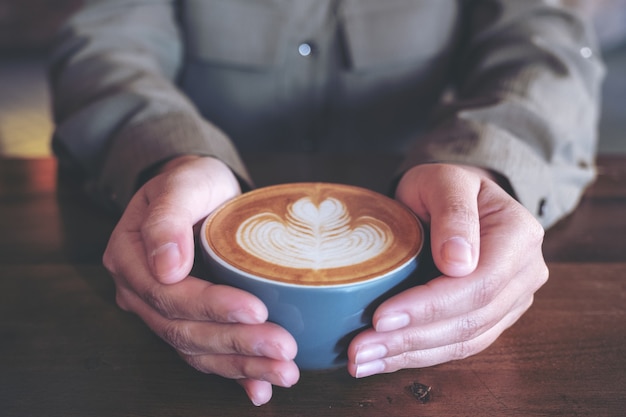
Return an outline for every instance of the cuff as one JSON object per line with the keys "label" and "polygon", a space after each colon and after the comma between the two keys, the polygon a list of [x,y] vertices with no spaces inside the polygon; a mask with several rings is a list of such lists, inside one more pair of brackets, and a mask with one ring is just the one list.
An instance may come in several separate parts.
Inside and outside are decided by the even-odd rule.
{"label": "cuff", "polygon": [[490,124],[484,124],[458,119],[451,123],[440,127],[419,140],[417,145],[409,152],[399,169],[400,174],[415,165],[434,162],[462,164],[475,166],[490,170],[506,179],[514,197],[533,214],[546,229],[572,211],[577,205],[585,187],[595,176],[594,164],[569,162],[556,163],[547,161],[532,147],[507,131]]}
{"label": "cuff", "polygon": [[123,130],[114,136],[100,175],[96,182],[90,188],[105,205],[111,206],[119,211],[124,209],[140,185],[142,174],[154,166],[180,155],[193,154],[218,158],[228,165],[241,182],[249,187],[253,184],[242,161],[232,143],[222,131],[197,116],[184,113],[177,113],[146,121]]}

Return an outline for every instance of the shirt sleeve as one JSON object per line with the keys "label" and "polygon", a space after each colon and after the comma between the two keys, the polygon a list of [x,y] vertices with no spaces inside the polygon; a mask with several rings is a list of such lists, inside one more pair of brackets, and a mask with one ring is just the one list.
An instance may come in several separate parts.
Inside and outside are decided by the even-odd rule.
{"label": "shirt sleeve", "polygon": [[79,172],[86,178],[86,188],[99,202],[118,210],[123,209],[137,189],[140,175],[154,165],[181,154],[211,155],[221,159],[245,182],[250,182],[249,176],[233,145],[223,132],[203,118],[174,83],[181,65],[183,48],[175,17],[174,2],[162,0],[145,1],[123,0],[87,1],[82,9],[70,19],[60,32],[53,46],[49,68],[49,74],[55,123],[53,146],[61,164]]}
{"label": "shirt sleeve", "polygon": [[466,41],[455,67],[455,88],[442,104],[432,128],[416,144],[408,154],[401,171],[420,163],[437,162],[468,164],[492,170],[508,180],[515,197],[532,212],[544,227],[549,227],[575,208],[585,188],[595,177],[595,159],[600,87],[604,71],[592,30],[581,18],[564,9],[554,6],[552,1],[502,1],[475,1],[467,11],[470,15]]}

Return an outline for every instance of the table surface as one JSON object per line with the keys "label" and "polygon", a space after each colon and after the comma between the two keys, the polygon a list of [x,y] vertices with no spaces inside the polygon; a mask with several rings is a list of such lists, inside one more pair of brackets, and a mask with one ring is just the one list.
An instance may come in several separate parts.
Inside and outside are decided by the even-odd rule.
{"label": "table surface", "polygon": [[[356,380],[344,370],[303,374],[299,383],[290,389],[276,388],[271,403],[254,408],[237,383],[193,370],[134,316],[119,310],[114,301],[114,284],[101,264],[101,255],[116,218],[95,208],[70,181],[57,181],[57,164],[52,158],[24,160],[0,159],[0,412],[1,416],[351,416],[623,416],[626,405],[626,156],[600,156],[598,181],[587,191],[578,209],[547,233],[544,247],[552,277],[538,293],[531,309],[487,350],[468,359],[423,369],[408,370]],[[259,185],[291,181],[317,180],[346,182],[384,191],[398,160],[380,155],[347,156],[254,154],[245,156]],[[408,389],[416,382],[432,387],[430,400],[422,404]]]}

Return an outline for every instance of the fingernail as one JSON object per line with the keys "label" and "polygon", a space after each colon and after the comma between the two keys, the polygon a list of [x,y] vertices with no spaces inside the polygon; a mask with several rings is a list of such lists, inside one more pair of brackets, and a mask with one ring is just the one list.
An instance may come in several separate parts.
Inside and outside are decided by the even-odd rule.
{"label": "fingernail", "polygon": [[265,318],[254,311],[245,309],[246,310],[239,310],[233,311],[228,314],[228,320],[233,323],[252,324],[259,324],[264,322]]}
{"label": "fingernail", "polygon": [[174,272],[180,268],[181,260],[181,253],[178,244],[171,242],[161,246],[152,252],[152,259],[154,271],[157,276],[164,277]]}
{"label": "fingernail", "polygon": [[281,346],[277,343],[261,343],[254,347],[254,351],[258,354],[257,355],[273,359],[280,360],[288,360],[292,359],[287,356]]}
{"label": "fingernail", "polygon": [[386,357],[388,353],[387,347],[381,344],[372,344],[359,347],[355,357],[355,364],[362,364]]}
{"label": "fingernail", "polygon": [[375,330],[378,332],[385,332],[397,330],[401,329],[409,325],[410,321],[410,316],[405,313],[397,313],[393,314],[384,315],[379,318],[375,324]]}
{"label": "fingernail", "polygon": [[385,368],[385,363],[381,360],[376,360],[374,361],[358,365],[355,374],[356,378],[361,378],[377,374],[384,372]]}
{"label": "fingernail", "polygon": [[453,237],[443,243],[442,250],[442,257],[445,262],[453,265],[464,266],[468,266],[472,265],[472,248],[465,238]]}
{"label": "fingernail", "polygon": [[268,382],[273,385],[285,388],[289,388],[294,385],[292,384],[287,382],[283,376],[281,374],[277,373],[268,373],[261,375],[260,380],[266,382]]}

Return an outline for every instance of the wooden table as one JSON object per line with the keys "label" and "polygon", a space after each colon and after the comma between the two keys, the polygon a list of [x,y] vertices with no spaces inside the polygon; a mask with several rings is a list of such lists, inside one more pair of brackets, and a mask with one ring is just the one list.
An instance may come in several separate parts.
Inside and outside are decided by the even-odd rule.
{"label": "wooden table", "polygon": [[[304,373],[299,383],[291,389],[276,388],[272,402],[258,409],[250,404],[239,385],[216,376],[204,375],[189,367],[136,317],[120,310],[114,303],[114,286],[99,260],[116,219],[92,206],[74,185],[58,184],[54,159],[0,160],[0,416],[15,416],[342,416],[626,416],[626,157],[600,157],[598,182],[589,189],[578,210],[548,233],[544,246],[552,278],[539,292],[530,311],[485,352],[462,361],[356,380],[342,370],[325,373]],[[397,161],[393,157],[365,156],[356,158],[290,155],[280,170],[275,169],[284,156],[248,155],[250,166],[260,185],[291,180],[337,180],[383,190]],[[431,399],[426,404],[415,399],[406,388],[417,382],[433,387]]]}

